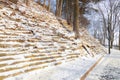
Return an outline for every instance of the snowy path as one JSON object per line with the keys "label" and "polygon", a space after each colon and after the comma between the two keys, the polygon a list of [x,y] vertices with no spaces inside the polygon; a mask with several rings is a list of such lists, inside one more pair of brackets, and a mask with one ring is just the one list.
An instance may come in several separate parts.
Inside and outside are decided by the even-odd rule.
{"label": "snowy path", "polygon": [[80,80],[80,78],[89,68],[90,67],[103,55],[96,55],[94,58],[89,56],[88,57],[84,57],[76,59],[76,60],[61,64],[61,65],[50,67],[40,70],[38,70],[31,72],[19,75],[15,77],[12,77],[4,80]]}
{"label": "snowy path", "polygon": [[120,51],[114,50],[112,50],[112,54],[108,55],[105,56],[100,62],[93,70],[92,72],[89,72],[91,73],[87,76],[86,80],[120,80]]}

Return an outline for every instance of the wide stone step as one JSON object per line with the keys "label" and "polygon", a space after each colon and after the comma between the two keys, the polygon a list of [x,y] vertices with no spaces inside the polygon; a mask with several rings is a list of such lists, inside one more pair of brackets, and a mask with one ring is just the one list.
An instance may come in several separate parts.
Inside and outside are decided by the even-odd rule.
{"label": "wide stone step", "polygon": [[45,44],[47,45],[41,44],[40,44],[39,48],[42,49],[56,49],[57,47],[53,45],[55,44],[50,43],[52,44]]}
{"label": "wide stone step", "polygon": [[11,65],[25,62],[30,62],[40,60],[41,61],[42,60],[43,61],[49,59],[61,58],[61,55],[58,54],[54,55],[49,55],[49,56],[46,54],[36,54],[38,55],[34,54],[36,55],[32,54],[32,55],[27,54],[25,55],[20,55],[16,56],[18,55],[12,56],[8,56],[0,57],[1,62],[0,63],[1,67],[3,63],[4,64],[13,64]]}
{"label": "wide stone step", "polygon": [[11,36],[9,37],[14,36],[32,36],[32,34],[28,34],[20,33],[1,33],[0,35],[3,36]]}
{"label": "wide stone step", "polygon": [[[35,65],[36,66],[27,67],[23,69],[21,69],[15,70],[11,72],[9,71],[11,74],[6,74],[9,72],[4,72],[0,77],[1,80],[5,79],[6,78],[10,78],[8,77],[15,76],[20,75],[20,74],[29,72],[34,70],[41,69],[49,66],[46,65],[48,64],[44,65],[46,64],[42,65],[43,66],[39,65],[37,66]],[[7,75],[4,75],[5,74]]]}
{"label": "wide stone step", "polygon": [[[5,54],[5,55],[3,55],[0,57],[1,63],[8,63],[10,61],[14,62],[14,61],[22,61],[24,59],[24,60],[27,60],[29,58],[30,60],[31,58],[43,57],[44,56],[45,58],[46,54],[33,54],[33,53],[26,53],[26,54],[24,53],[24,54]],[[9,59],[9,58],[11,58]],[[22,59],[21,58],[22,58]],[[26,59],[27,58],[27,59]],[[11,60],[10,59],[11,59]],[[20,60],[21,59],[21,60]]]}
{"label": "wide stone step", "polygon": [[23,45],[21,44],[13,44],[16,42],[14,42],[10,44],[11,43],[7,44],[4,42],[4,44],[1,44],[0,42],[0,48],[8,48],[13,47],[14,48],[19,47],[23,47]]}
{"label": "wide stone step", "polygon": [[38,42],[42,39],[33,38],[31,38],[26,40],[29,42]]}
{"label": "wide stone step", "polygon": [[[7,41],[9,42],[5,41],[0,42],[0,46],[3,47],[1,46],[5,47],[9,46],[7,47],[16,47],[14,48],[19,47],[26,47],[35,46],[39,46],[41,48],[46,48],[44,49],[49,48],[53,48],[51,47],[55,48],[55,46],[53,46],[52,42],[50,46],[49,44],[43,45],[38,42],[30,42],[22,40],[18,40],[16,41]],[[24,42],[23,43],[23,41],[24,41]]]}
{"label": "wide stone step", "polygon": [[[28,64],[28,62],[25,66],[19,67],[15,67],[9,68],[11,67],[6,68],[5,66],[5,69],[0,68],[0,73],[1,71],[0,75],[5,77],[6,76],[7,77],[12,75],[13,76],[26,72],[32,71],[38,69],[45,68],[43,67],[48,67],[50,65],[57,65],[62,63],[62,61],[63,60],[65,59],[60,59],[62,60],[60,61],[57,61],[52,59],[47,61],[42,62],[38,61],[35,63]],[[18,73],[18,71],[19,71],[19,72]],[[6,73],[7,73],[7,74],[6,75]]]}
{"label": "wide stone step", "polygon": [[46,49],[39,50],[40,53],[47,53],[58,52],[61,50],[57,48],[55,49],[56,48],[48,49],[50,48]]}
{"label": "wide stone step", "polygon": [[10,36],[6,35],[0,35],[0,38],[18,38],[18,36],[12,35],[8,35]]}
{"label": "wide stone step", "polygon": [[2,51],[0,54],[13,55],[21,54],[30,53],[29,51]]}
{"label": "wide stone step", "polygon": [[19,51],[17,52],[24,51],[28,51],[30,49],[26,47],[15,47],[17,48],[12,47],[10,48],[0,48],[0,52],[14,52],[12,51],[16,52]]}
{"label": "wide stone step", "polygon": [[65,44],[63,45],[68,44],[72,44],[74,42],[67,40],[63,41],[65,40],[56,40],[54,41],[60,44]]}
{"label": "wide stone step", "polygon": [[9,36],[13,35],[14,36],[18,36],[20,34],[12,33],[0,32],[1,37],[2,35],[5,36]]}
{"label": "wide stone step", "polygon": [[54,44],[54,42],[52,41],[40,41],[39,44],[43,46],[53,46]]}
{"label": "wide stone step", "polygon": [[26,41],[23,39],[19,39],[15,38],[13,39],[9,38],[5,39],[6,38],[2,39],[4,38],[1,39],[0,37],[0,42],[9,42],[7,43],[11,42],[15,42],[24,43]]}
{"label": "wide stone step", "polygon": [[81,55],[67,55],[67,57],[76,58],[80,56]]}
{"label": "wide stone step", "polygon": [[29,56],[39,56],[46,55],[46,53],[32,53],[28,51],[23,51],[17,52],[19,51],[13,52],[15,51],[11,52],[2,52],[0,53],[0,57],[9,56],[22,55],[27,56],[31,55]]}
{"label": "wide stone step", "polygon": [[[58,65],[61,64],[64,60],[63,58],[59,59],[59,61],[57,61],[57,59],[50,59],[42,62],[41,61],[36,61],[36,63],[33,62],[33,63],[31,63],[29,64],[29,63],[26,63],[26,65],[21,67],[15,67],[15,68],[12,67],[13,68],[7,66],[9,68],[6,68],[4,67],[5,69],[0,68],[1,70],[0,71],[2,72],[0,74],[1,76],[0,76],[1,78],[5,78],[8,77],[12,75],[13,76],[19,75],[20,74],[26,72],[32,71],[37,69],[41,69],[42,68],[48,67],[49,65]],[[62,60],[60,61],[60,60]],[[24,63],[25,64],[25,63]],[[7,73],[7,74],[6,74]]]}
{"label": "wide stone step", "polygon": [[[25,61],[27,60],[23,61],[13,62],[13,63],[9,65],[5,64],[3,64],[4,66],[1,65],[0,70],[1,73],[0,74],[2,78],[8,77],[12,75],[13,76],[15,76],[21,74],[25,72],[33,71],[34,70],[43,68],[48,66],[49,65],[58,65],[62,63],[63,61],[67,62],[73,60],[78,57],[79,57],[78,54],[69,54],[63,57],[64,56],[60,56],[61,54],[56,55],[58,54],[49,54],[48,57],[45,57],[41,58],[37,56],[33,55],[35,56],[33,56],[25,57],[29,60]],[[20,65],[16,67],[15,65]],[[45,56],[47,55],[42,55]],[[31,59],[28,58],[30,57]],[[35,57],[37,58],[34,58]],[[44,65],[45,64],[47,65]]]}
{"label": "wide stone step", "polygon": [[3,30],[0,30],[1,32],[10,33],[20,33],[27,34],[31,34],[32,32],[28,30],[23,29],[21,30],[15,30],[17,29],[13,30],[12,28],[10,29],[11,28],[7,29],[6,29],[2,31]]}
{"label": "wide stone step", "polygon": [[22,38],[27,36],[28,37],[29,36],[30,37],[34,35],[30,34],[25,34],[19,33],[17,34],[0,34],[0,38]]}
{"label": "wide stone step", "polygon": [[[27,67],[23,67],[23,68],[18,68],[14,70],[14,69],[12,71],[5,71],[5,72],[0,73],[0,77],[2,77],[2,78],[6,78],[11,76],[15,76],[26,72],[32,71],[37,69],[40,69],[48,66],[48,62],[46,62],[46,64],[43,64],[41,62],[38,62],[38,63],[34,64],[34,66],[30,66],[28,65]],[[51,63],[52,61],[50,62],[49,63]],[[54,61],[53,61],[54,62]],[[41,64],[41,65],[40,64]],[[29,66],[29,67],[28,66]]]}
{"label": "wide stone step", "polygon": [[49,59],[47,60],[42,61],[38,61],[24,62],[16,64],[9,65],[2,67],[0,67],[0,73],[8,71],[10,71],[23,68],[32,66],[37,65],[39,65],[47,63],[54,61],[57,61],[53,59]]}
{"label": "wide stone step", "polygon": [[[30,61],[31,59],[30,58],[24,59],[23,60],[9,60],[9,63],[6,61],[0,63],[0,68],[6,68],[6,67],[10,67],[10,68],[15,66],[15,67],[19,67],[21,65],[22,66],[22,64],[28,64],[28,63],[30,64],[30,63],[36,63],[36,62],[40,62],[41,61],[41,62],[46,62],[47,61],[48,62],[49,60],[56,60],[57,61],[65,60],[65,58],[64,57],[54,57],[53,59],[50,58],[50,59],[49,58],[44,60],[40,60],[40,61],[37,60],[36,61]],[[29,63],[29,62],[31,62]],[[30,66],[30,65],[29,66]]]}

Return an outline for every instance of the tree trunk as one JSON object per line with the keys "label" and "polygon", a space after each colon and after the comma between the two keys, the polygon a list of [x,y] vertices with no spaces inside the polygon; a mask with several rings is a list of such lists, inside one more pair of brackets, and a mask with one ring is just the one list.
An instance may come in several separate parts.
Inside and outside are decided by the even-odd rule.
{"label": "tree trunk", "polygon": [[58,16],[61,17],[62,13],[62,8],[63,0],[60,0],[59,3],[59,12]]}
{"label": "tree trunk", "polygon": [[58,10],[59,0],[56,0],[56,10],[55,14],[57,17],[58,13]]}
{"label": "tree trunk", "polygon": [[102,22],[104,23],[103,32],[103,45],[106,45],[106,30],[107,32],[106,27],[106,22]]}
{"label": "tree trunk", "polygon": [[66,11],[65,16],[68,22],[69,12],[69,2],[70,1],[66,0],[66,10],[65,8]]}
{"label": "tree trunk", "polygon": [[120,49],[120,24],[119,26],[119,51]]}
{"label": "tree trunk", "polygon": [[40,4],[41,4],[41,0],[38,0],[37,3]]}
{"label": "tree trunk", "polygon": [[73,25],[73,10],[74,10],[73,6],[72,2],[73,4],[73,0],[68,0],[68,12],[67,21],[69,25]]}
{"label": "tree trunk", "polygon": [[28,0],[24,0],[24,2],[28,7],[29,3]]}
{"label": "tree trunk", "polygon": [[114,39],[115,38],[111,39],[111,44],[110,48],[113,48],[113,43]]}
{"label": "tree trunk", "polygon": [[59,17],[61,17],[62,13],[62,8],[63,0],[57,0],[56,12],[56,16]]}
{"label": "tree trunk", "polygon": [[74,17],[73,26],[73,30],[75,33],[75,37],[76,39],[79,38],[79,0],[75,0],[74,3]]}
{"label": "tree trunk", "polygon": [[109,21],[108,24],[108,53],[110,54],[111,53],[110,48],[111,50],[111,28],[109,24]]}
{"label": "tree trunk", "polygon": [[110,54],[111,53],[110,48],[110,40],[108,40],[108,53]]}
{"label": "tree trunk", "polygon": [[51,5],[50,0],[48,0],[48,11],[50,11],[50,7]]}
{"label": "tree trunk", "polygon": [[113,45],[113,41],[111,39],[110,43],[110,47],[111,49],[113,47],[112,43]]}
{"label": "tree trunk", "polygon": [[11,2],[17,4],[18,0],[8,0]]}
{"label": "tree trunk", "polygon": [[43,6],[45,9],[46,4],[46,0],[44,0]]}

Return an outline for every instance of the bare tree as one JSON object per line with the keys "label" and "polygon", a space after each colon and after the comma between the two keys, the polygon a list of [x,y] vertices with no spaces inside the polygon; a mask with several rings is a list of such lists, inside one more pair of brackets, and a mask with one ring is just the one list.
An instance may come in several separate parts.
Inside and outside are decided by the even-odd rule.
{"label": "bare tree", "polygon": [[37,3],[40,4],[41,4],[41,0],[37,0]]}
{"label": "bare tree", "polygon": [[119,44],[118,42],[119,46],[119,51],[120,49],[120,25],[119,28]]}
{"label": "bare tree", "polygon": [[74,27],[73,25],[73,30],[75,33],[75,37],[76,39],[79,38],[79,0],[75,0],[74,3],[74,16],[73,23]]}
{"label": "bare tree", "polygon": [[46,5],[46,0],[44,0],[43,6],[45,9]]}
{"label": "bare tree", "polygon": [[19,0],[8,0],[16,4],[18,1]]}
{"label": "bare tree", "polygon": [[56,3],[56,15],[57,17],[61,17],[62,11],[63,0],[57,0]]}
{"label": "bare tree", "polygon": [[119,29],[119,36],[118,41],[119,51],[120,49],[120,13],[119,16],[119,23],[118,21]]}
{"label": "bare tree", "polygon": [[74,1],[72,0],[66,0],[66,10],[65,15],[66,13],[66,19],[69,25],[72,25],[73,23],[73,14],[74,6],[73,8],[74,4],[73,6]]}
{"label": "bare tree", "polygon": [[48,0],[48,11],[50,11],[50,8],[51,4],[50,0]]}
{"label": "bare tree", "polygon": [[117,7],[120,5],[120,1],[117,0],[113,1],[109,0],[109,1],[108,5],[104,4],[104,5],[106,12],[107,13],[104,12],[100,6],[98,6],[98,8],[101,14],[103,21],[103,25],[104,23],[103,28],[104,32],[104,36],[107,37],[108,41],[108,51],[110,54],[110,48],[112,48],[114,39],[115,28],[118,27],[118,14],[120,10],[120,8]]}
{"label": "bare tree", "polygon": [[24,0],[24,2],[28,7],[29,2],[28,1],[30,0]]}

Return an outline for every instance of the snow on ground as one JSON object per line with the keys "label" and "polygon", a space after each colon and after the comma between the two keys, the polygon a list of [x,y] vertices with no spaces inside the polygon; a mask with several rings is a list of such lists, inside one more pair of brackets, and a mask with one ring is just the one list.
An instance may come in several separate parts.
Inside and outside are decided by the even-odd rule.
{"label": "snow on ground", "polygon": [[[91,65],[92,65],[99,56],[94,58],[89,57],[85,59],[84,58],[76,59],[76,61],[73,59],[83,56],[89,55],[88,51],[92,54],[97,55],[95,54],[101,53],[105,53],[103,45],[102,47],[99,42],[88,34],[87,30],[83,28],[80,29],[80,39],[75,40],[74,37],[74,33],[70,32],[65,28],[69,28],[69,26],[63,26],[53,14],[47,11],[39,5],[31,1],[30,6],[25,6],[25,4],[24,3],[20,3],[16,5],[12,4],[8,6],[5,5],[7,4],[0,4],[4,6],[0,8],[0,60],[0,79],[4,77],[13,77],[9,79],[6,80],[34,80],[32,79],[39,80],[72,80],[79,79],[80,77],[86,70]],[[45,66],[49,67],[51,68],[46,68],[43,70],[32,71],[32,70],[40,68]],[[62,65],[55,67],[50,67],[51,65],[55,65],[61,63],[66,61],[66,65],[64,62]],[[87,51],[83,48],[83,45],[89,50]],[[17,6],[18,10],[15,10],[15,6]],[[27,73],[27,71],[31,71],[30,73]],[[67,61],[72,60],[73,60],[73,61],[69,62]],[[18,76],[14,78],[14,76],[19,75]]]}
{"label": "snow on ground", "polygon": [[5,80],[80,80],[80,78],[89,68],[90,67],[103,55],[98,54],[100,55],[96,55],[94,58],[90,56],[79,58],[74,61],[69,61],[71,62],[61,64],[61,65],[49,67],[41,70],[38,70],[23,74],[19,75],[15,77],[6,78]]}
{"label": "snow on ground", "polygon": [[101,61],[94,69],[88,76],[86,79],[87,80],[120,80],[120,51],[114,50],[112,50],[112,54],[109,55],[109,54],[104,57]]}

